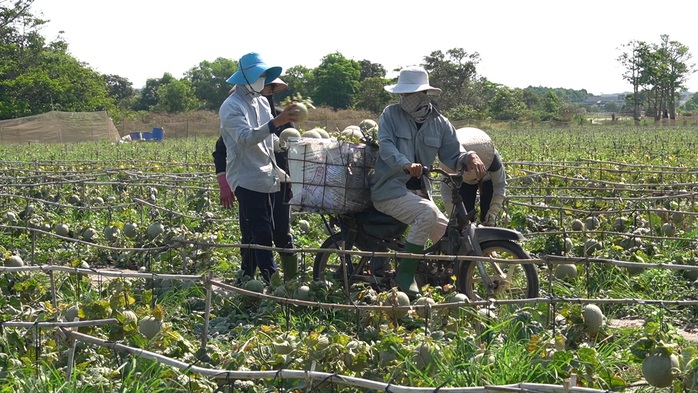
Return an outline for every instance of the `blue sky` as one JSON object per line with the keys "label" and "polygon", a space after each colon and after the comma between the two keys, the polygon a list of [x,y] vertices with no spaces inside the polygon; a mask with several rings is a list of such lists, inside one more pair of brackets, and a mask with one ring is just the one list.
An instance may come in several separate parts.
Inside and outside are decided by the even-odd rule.
{"label": "blue sky", "polygon": [[[478,73],[493,82],[512,87],[540,86],[585,89],[594,94],[627,92],[632,88],[622,78],[623,69],[617,60],[622,45],[634,39],[659,44],[661,34],[687,45],[694,56],[692,63],[698,59],[698,36],[695,32],[695,13],[687,7],[690,2],[671,0],[661,2],[618,0],[576,2],[540,0],[496,0],[482,1],[460,0],[433,0],[422,2],[412,0],[280,1],[200,0],[196,1],[130,0],[105,3],[85,0],[35,0],[32,12],[50,21],[41,31],[48,40],[54,39],[61,31],[72,55],[99,72],[127,77],[138,89],[149,78],[158,78],[167,72],[178,78],[204,60],[212,61],[219,57],[235,59],[250,51],[260,52],[268,63],[286,68],[297,65],[315,68],[326,54],[338,52],[351,59],[380,63],[388,70],[419,63],[433,51],[463,48],[467,53],[479,52]],[[698,93],[698,75],[693,74],[687,84],[690,91]]]}

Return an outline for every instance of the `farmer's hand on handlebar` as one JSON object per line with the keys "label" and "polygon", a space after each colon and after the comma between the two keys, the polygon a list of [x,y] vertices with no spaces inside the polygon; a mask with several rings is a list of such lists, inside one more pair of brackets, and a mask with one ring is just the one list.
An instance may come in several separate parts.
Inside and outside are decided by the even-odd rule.
{"label": "farmer's hand on handlebar", "polygon": [[423,165],[419,163],[408,163],[410,164],[406,164],[403,168],[404,172],[412,177],[418,177],[422,176],[423,172]]}
{"label": "farmer's hand on handlebar", "polygon": [[482,161],[478,155],[474,152],[469,152],[469,153],[460,158],[459,165],[466,170],[474,172],[477,176],[478,180],[483,178],[487,169]]}

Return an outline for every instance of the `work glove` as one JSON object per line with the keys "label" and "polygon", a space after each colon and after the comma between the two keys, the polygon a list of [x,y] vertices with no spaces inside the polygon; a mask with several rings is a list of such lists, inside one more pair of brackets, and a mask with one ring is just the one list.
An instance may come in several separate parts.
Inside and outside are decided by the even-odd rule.
{"label": "work glove", "polygon": [[483,223],[481,223],[485,226],[493,227],[497,225],[496,221],[497,219],[497,214],[491,211],[488,211],[488,212]]}
{"label": "work glove", "polygon": [[231,208],[235,201],[235,197],[229,185],[225,176],[225,172],[217,175],[217,180],[219,185],[220,193],[220,201],[221,205],[225,208]]}
{"label": "work glove", "polygon": [[483,225],[488,226],[497,226],[497,219],[501,210],[504,197],[500,195],[494,195],[491,202],[487,213],[484,220]]}

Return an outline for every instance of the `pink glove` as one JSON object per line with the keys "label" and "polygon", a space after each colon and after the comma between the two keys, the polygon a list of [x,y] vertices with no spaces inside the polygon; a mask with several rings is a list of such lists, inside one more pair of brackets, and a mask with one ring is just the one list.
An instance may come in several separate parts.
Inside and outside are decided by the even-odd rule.
{"label": "pink glove", "polygon": [[217,175],[217,180],[219,185],[220,193],[220,201],[221,205],[225,208],[231,208],[235,201],[235,197],[228,183],[224,173]]}

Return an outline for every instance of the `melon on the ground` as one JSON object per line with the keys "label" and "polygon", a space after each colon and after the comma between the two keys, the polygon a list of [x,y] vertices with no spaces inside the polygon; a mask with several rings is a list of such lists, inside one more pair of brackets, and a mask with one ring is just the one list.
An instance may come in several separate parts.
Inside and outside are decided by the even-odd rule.
{"label": "melon on the ground", "polygon": [[138,327],[140,333],[150,340],[152,340],[162,329],[162,321],[151,316],[144,318],[139,322]]}
{"label": "melon on the ground", "polygon": [[103,234],[105,239],[110,240],[115,240],[119,238],[121,233],[121,231],[118,227],[114,226],[108,226],[103,229]]}
{"label": "melon on the ground", "polygon": [[255,292],[262,293],[264,289],[264,283],[259,280],[254,279],[247,281],[244,285],[244,289]]}
{"label": "melon on the ground", "polygon": [[587,332],[591,334],[595,334],[599,332],[603,324],[604,315],[601,309],[597,306],[593,304],[588,304],[583,307],[582,311],[582,315],[586,325]]}
{"label": "melon on the ground", "polygon": [[435,305],[436,303],[434,299],[429,297],[421,297],[416,300],[413,304],[416,306],[425,306],[416,308],[417,315],[421,318],[425,318],[433,312],[433,310],[430,310],[428,306]]}
{"label": "melon on the ground", "polygon": [[[386,305],[391,306],[409,306],[410,304],[409,296],[404,292],[400,291],[396,291],[394,294],[390,294]],[[402,318],[408,314],[408,309],[406,308],[404,309],[394,309],[389,313],[395,318]]]}
{"label": "melon on the ground", "polygon": [[311,300],[311,291],[308,285],[301,285],[295,292],[293,297],[295,299],[307,301]]}
{"label": "melon on the ground", "polygon": [[555,278],[562,280],[569,279],[573,279],[577,277],[578,272],[576,264],[558,264],[555,269]]}
{"label": "melon on the ground", "polygon": [[164,227],[162,223],[152,223],[147,229],[147,234],[150,239],[153,239],[164,232]]}
{"label": "melon on the ground", "polygon": [[421,343],[415,347],[413,354],[412,360],[417,368],[422,369],[428,368],[430,366],[434,363],[434,354],[435,349],[432,345],[425,343]]}
{"label": "melon on the ground", "polygon": [[461,302],[465,303],[469,302],[469,298],[465,294],[461,293],[455,293],[450,296],[449,296],[447,301],[450,303],[461,303]]}
{"label": "melon on the ground", "polygon": [[54,231],[57,235],[65,237],[66,236],[68,236],[69,232],[69,228],[67,224],[56,224],[54,227]]}
{"label": "melon on the ground", "polygon": [[81,199],[77,194],[73,194],[69,197],[68,202],[72,205],[78,205],[81,203]]}
{"label": "melon on the ground", "polygon": [[310,225],[308,221],[303,219],[302,219],[298,221],[298,222],[300,230],[304,233],[308,233],[310,230]]}
{"label": "melon on the ground", "polygon": [[585,227],[586,225],[587,230],[594,230],[598,228],[600,224],[600,220],[596,217],[595,216],[591,216],[586,219]]}
{"label": "melon on the ground", "polygon": [[570,253],[572,250],[573,246],[573,242],[571,238],[567,237],[565,237],[563,241],[563,248],[565,252],[566,253]]}
{"label": "melon on the ground", "polygon": [[129,238],[133,238],[137,236],[137,231],[138,227],[136,223],[128,223],[124,225],[123,230],[124,235],[128,237]]}
{"label": "melon on the ground", "polygon": [[87,241],[92,241],[97,233],[97,232],[94,228],[87,228],[83,231],[82,235],[83,239]]}
{"label": "melon on the ground", "polygon": [[673,237],[676,233],[676,227],[671,223],[666,223],[662,225],[661,229],[663,234],[666,236]]}
{"label": "melon on the ground", "polygon": [[9,211],[3,214],[3,222],[13,225],[17,223],[18,219],[16,213],[12,212],[13,211]]}
{"label": "melon on the ground", "polygon": [[24,266],[24,263],[22,258],[18,255],[13,255],[11,256],[5,260],[5,266],[8,267],[20,267]]}
{"label": "melon on the ground", "polygon": [[67,322],[72,322],[78,317],[79,313],[79,307],[76,305],[72,306],[66,310],[64,315]]}
{"label": "melon on the ground", "polygon": [[674,373],[673,369],[678,369],[679,365],[678,357],[674,354],[669,352],[668,348],[658,348],[650,353],[642,362],[642,374],[649,384],[655,387],[667,387],[671,386],[674,379]]}

